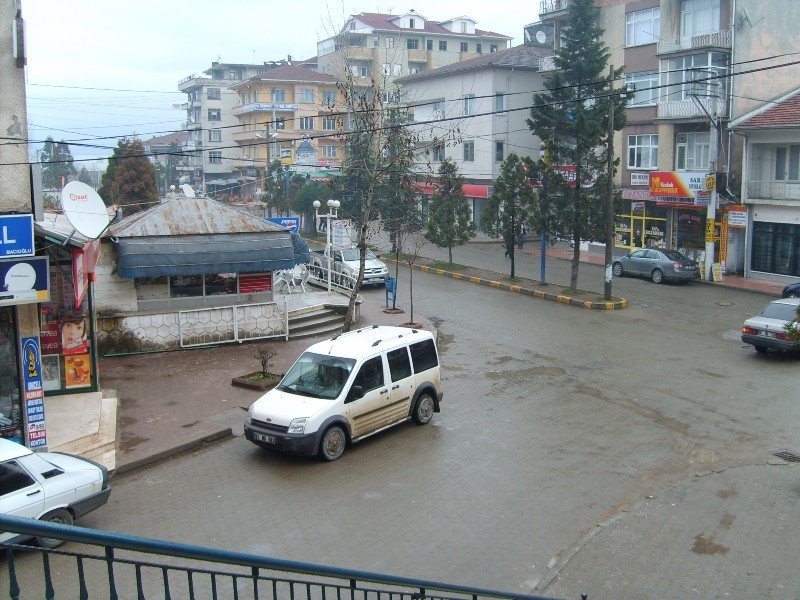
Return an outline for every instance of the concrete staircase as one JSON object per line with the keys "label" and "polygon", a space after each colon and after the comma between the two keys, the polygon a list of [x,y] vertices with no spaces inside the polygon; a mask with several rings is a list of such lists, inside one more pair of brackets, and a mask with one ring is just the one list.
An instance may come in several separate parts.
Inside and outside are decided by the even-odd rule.
{"label": "concrete staircase", "polygon": [[344,322],[347,306],[325,305],[317,305],[297,309],[289,312],[289,340],[295,340],[323,335],[328,335],[332,336],[340,332]]}

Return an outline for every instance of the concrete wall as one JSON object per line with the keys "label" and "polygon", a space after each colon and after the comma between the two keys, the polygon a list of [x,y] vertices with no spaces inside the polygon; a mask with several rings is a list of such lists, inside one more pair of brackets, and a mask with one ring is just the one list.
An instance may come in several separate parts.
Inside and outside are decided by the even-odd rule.
{"label": "concrete wall", "polygon": [[96,281],[94,285],[95,303],[97,312],[101,314],[106,313],[133,312],[137,311],[137,298],[133,279],[122,278],[117,275],[116,260],[116,245],[105,239],[101,244],[101,249],[95,271]]}

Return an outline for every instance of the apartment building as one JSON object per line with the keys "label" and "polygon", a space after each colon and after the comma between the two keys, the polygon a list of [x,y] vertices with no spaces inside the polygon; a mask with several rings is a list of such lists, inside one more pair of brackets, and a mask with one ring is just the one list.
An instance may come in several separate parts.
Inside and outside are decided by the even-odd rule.
{"label": "apartment building", "polygon": [[[402,99],[413,115],[418,142],[416,163],[422,172],[436,172],[445,157],[454,160],[465,179],[464,192],[469,200],[477,230],[482,230],[482,213],[488,202],[494,180],[499,176],[503,162],[510,152],[539,159],[539,141],[528,128],[526,121],[532,93],[542,89],[541,61],[553,53],[542,48],[522,45],[398,79]],[[419,191],[424,196],[433,194],[434,185],[419,184]]]}
{"label": "apartment building", "polygon": [[[645,246],[676,248],[704,262],[707,237],[718,239],[713,260],[731,272],[742,273],[753,246],[749,241],[751,228],[727,227],[729,206],[741,202],[741,140],[728,129],[728,122],[795,88],[800,76],[798,66],[780,67],[783,54],[800,51],[800,42],[790,29],[800,9],[795,0],[595,0],[601,11],[600,25],[605,29],[605,42],[611,53],[610,64],[625,66],[625,81],[634,92],[627,113],[627,125],[615,142],[616,151],[622,159],[617,181],[626,202],[626,210],[616,216],[616,246],[626,248]],[[540,0],[540,22],[526,26],[526,41],[533,45],[557,48],[566,23],[570,0]],[[706,191],[706,173],[723,173],[716,180],[720,206],[714,223],[706,223],[711,192]],[[670,178],[692,190],[681,197],[660,195],[651,175],[658,172],[658,179]]]}
{"label": "apartment building", "polygon": [[[506,49],[511,38],[505,35],[478,29],[476,21],[467,15],[443,21],[430,20],[411,9],[405,14],[362,13],[350,16],[337,34],[318,43],[318,68],[322,72],[344,80],[349,70],[356,84],[370,85],[370,80],[391,82],[400,77],[427,71],[446,65]],[[393,90],[387,89],[387,94],[391,94]]]}
{"label": "apartment building", "polygon": [[239,147],[238,157],[231,162],[242,187],[242,197],[255,197],[267,164],[277,159],[297,172],[309,172],[318,170],[339,168],[344,157],[344,140],[336,134],[342,130],[344,103],[335,78],[327,74],[315,72],[303,65],[288,64],[271,69],[263,74],[233,85],[230,89],[236,95],[237,101],[231,112],[238,125],[232,132],[232,139]]}

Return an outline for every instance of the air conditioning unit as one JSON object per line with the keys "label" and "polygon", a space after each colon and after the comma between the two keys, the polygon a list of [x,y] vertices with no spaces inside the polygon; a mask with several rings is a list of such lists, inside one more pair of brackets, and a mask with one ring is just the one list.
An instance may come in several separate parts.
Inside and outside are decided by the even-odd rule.
{"label": "air conditioning unit", "polygon": [[555,36],[554,25],[550,24],[536,23],[524,27],[525,44],[530,46],[545,47],[543,48],[555,49]]}

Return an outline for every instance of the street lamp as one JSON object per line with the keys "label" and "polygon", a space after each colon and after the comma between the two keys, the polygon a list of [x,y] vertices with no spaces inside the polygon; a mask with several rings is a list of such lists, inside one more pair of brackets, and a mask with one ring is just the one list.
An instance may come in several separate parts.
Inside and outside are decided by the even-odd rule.
{"label": "street lamp", "polygon": [[[326,219],[326,244],[327,266],[327,288],[329,295],[331,292],[332,252],[332,233],[331,220],[337,218],[337,212],[341,202],[330,198],[327,202],[328,212],[320,215],[319,211],[321,204],[320,200],[315,200],[312,204],[315,210],[315,220]],[[315,231],[316,229],[316,221],[315,222]]]}

